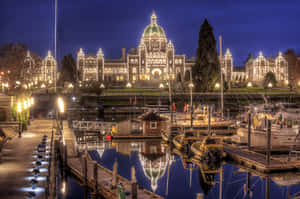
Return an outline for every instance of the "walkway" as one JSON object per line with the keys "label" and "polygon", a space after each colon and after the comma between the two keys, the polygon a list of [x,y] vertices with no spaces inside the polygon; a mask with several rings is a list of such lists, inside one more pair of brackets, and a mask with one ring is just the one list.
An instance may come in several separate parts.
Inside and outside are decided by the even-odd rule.
{"label": "walkway", "polygon": [[[5,145],[3,149],[3,153],[2,160],[0,163],[0,187],[1,199],[16,199],[25,198],[25,195],[28,190],[27,189],[31,187],[28,177],[33,176],[29,170],[34,167],[33,162],[34,160],[32,156],[36,146],[41,142],[42,138],[45,133],[50,138],[51,134],[52,122],[51,120],[36,120],[32,122],[27,131],[22,133],[22,138],[19,138],[16,136]],[[43,198],[43,192],[39,192],[36,198]],[[43,187],[45,182],[43,181],[39,183],[37,187]]]}

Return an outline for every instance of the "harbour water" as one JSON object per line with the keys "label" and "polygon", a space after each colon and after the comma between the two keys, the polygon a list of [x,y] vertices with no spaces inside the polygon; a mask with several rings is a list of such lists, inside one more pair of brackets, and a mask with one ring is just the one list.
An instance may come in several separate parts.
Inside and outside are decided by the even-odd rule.
{"label": "harbour water", "polygon": [[[92,146],[86,145],[92,158],[105,167],[112,170],[114,162],[118,161],[118,174],[130,180],[131,178],[131,166],[135,168],[137,181],[140,186],[168,199],[197,198],[197,194],[202,193],[204,198],[226,198],[231,199],[246,198],[275,198],[281,199],[296,198],[300,196],[300,174],[296,173],[273,173],[268,175],[250,171],[239,166],[224,162],[217,168],[211,165],[207,166],[200,163],[191,163],[182,156],[174,154],[167,145],[163,144],[160,140],[146,141],[131,141],[111,142],[102,142]],[[220,175],[222,180],[220,185]]]}

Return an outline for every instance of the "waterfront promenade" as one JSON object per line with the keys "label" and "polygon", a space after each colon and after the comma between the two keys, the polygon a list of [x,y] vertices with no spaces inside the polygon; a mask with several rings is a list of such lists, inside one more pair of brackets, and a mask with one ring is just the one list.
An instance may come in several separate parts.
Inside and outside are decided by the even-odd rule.
{"label": "waterfront promenade", "polygon": [[[25,194],[30,190],[30,178],[32,174],[30,170],[34,167],[33,163],[34,159],[32,156],[37,145],[41,142],[43,135],[48,135],[49,139],[51,135],[52,124],[52,120],[34,120],[28,128],[28,130],[23,132],[21,138],[18,137],[17,134],[9,141],[5,145],[2,152],[2,159],[0,163],[0,187],[1,199],[16,199],[25,198]],[[37,186],[40,191],[35,198],[44,198],[44,186],[47,181],[41,181]],[[47,175],[46,171],[45,173],[40,175]]]}

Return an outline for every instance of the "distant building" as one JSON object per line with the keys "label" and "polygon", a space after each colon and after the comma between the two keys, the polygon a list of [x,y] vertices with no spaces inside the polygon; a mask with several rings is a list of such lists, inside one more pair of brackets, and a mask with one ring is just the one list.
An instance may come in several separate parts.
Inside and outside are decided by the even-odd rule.
{"label": "distant building", "polygon": [[153,13],[150,19],[150,23],[144,30],[141,38],[140,43],[136,49],[132,49],[126,54],[124,46],[122,49],[122,55],[120,59],[105,59],[104,54],[101,48],[98,51],[96,55],[88,54],[86,55],[81,48],[77,54],[77,69],[79,73],[78,80],[83,81],[119,82],[129,82],[144,81],[159,82],[177,78],[183,78],[187,72],[190,73],[191,67],[196,61],[193,59],[186,59],[186,55],[175,55],[174,45],[173,45],[172,41],[167,39],[164,29],[157,24],[157,17],[154,12]]}
{"label": "distant building", "polygon": [[42,60],[34,59],[31,54],[28,50],[25,58],[23,67],[21,71],[21,77],[23,82],[28,83],[37,84],[41,83],[45,83],[49,85],[54,84],[54,82],[57,78],[57,63],[54,57],[52,56],[51,51],[48,51],[48,53],[46,57]]}
{"label": "distant building", "polygon": [[265,76],[268,72],[273,72],[276,78],[277,82],[281,85],[288,81],[288,63],[282,55],[281,51],[278,54],[275,58],[269,57],[264,57],[262,52],[260,52],[258,57],[256,58],[250,58],[247,62],[245,68],[246,66],[246,73],[247,81],[249,81],[256,84],[262,84],[263,81]]}

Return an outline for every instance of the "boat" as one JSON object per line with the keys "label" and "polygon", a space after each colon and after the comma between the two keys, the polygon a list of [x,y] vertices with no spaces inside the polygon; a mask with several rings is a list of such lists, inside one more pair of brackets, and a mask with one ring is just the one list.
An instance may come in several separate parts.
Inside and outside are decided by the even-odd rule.
{"label": "boat", "polygon": [[[271,120],[271,144],[273,148],[278,147],[291,147],[299,145],[300,139],[299,135],[300,133],[300,107],[295,104],[280,103],[275,106],[274,112],[254,112],[252,117],[251,136],[251,147],[266,147],[267,139],[267,120]],[[248,144],[248,124],[240,127],[237,131],[237,135],[233,136],[231,140],[233,143],[242,144]]]}
{"label": "boat", "polygon": [[225,157],[225,153],[223,153],[223,137],[207,136],[201,141],[196,142],[191,145],[191,150],[193,153],[195,158],[199,160],[214,159],[219,159],[217,158],[223,159],[221,158]]}
{"label": "boat", "polygon": [[162,130],[161,136],[162,136],[163,141],[168,142],[172,141],[174,137],[181,133],[182,131],[183,130],[179,127],[173,126],[175,127],[171,127],[167,130]]}
{"label": "boat", "polygon": [[182,134],[180,134],[174,137],[172,141],[173,145],[174,143],[175,148],[177,148],[179,150],[184,150],[184,147],[188,146],[187,147],[188,150],[189,146],[190,145],[191,145],[193,141],[200,140],[200,137],[195,137],[193,133],[194,132],[187,131],[189,132],[185,132]]}
{"label": "boat", "polygon": [[[211,130],[216,132],[216,134],[220,133],[224,134],[231,134],[236,132],[235,123],[235,121],[228,119],[230,118],[221,117],[220,114],[214,111],[214,107],[213,105],[203,104],[199,104],[195,111],[194,110],[192,125],[193,123],[193,129],[198,130],[202,132],[207,133],[207,131],[210,127]],[[191,114],[189,113],[176,113],[176,125],[180,126],[184,128],[191,128]]]}

